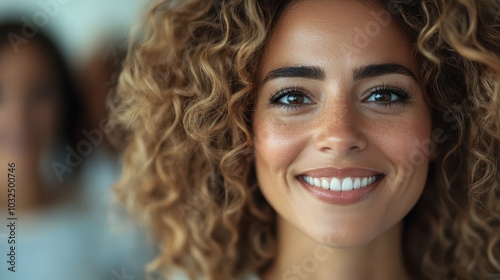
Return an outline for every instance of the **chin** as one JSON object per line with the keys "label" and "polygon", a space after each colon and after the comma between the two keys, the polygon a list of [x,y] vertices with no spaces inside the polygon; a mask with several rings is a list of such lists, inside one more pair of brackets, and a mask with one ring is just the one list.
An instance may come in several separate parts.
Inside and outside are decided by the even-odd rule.
{"label": "chin", "polygon": [[296,215],[291,221],[292,226],[315,242],[319,244],[333,248],[351,248],[365,245],[369,243],[397,224],[398,221],[395,216],[388,220],[386,215],[381,214],[385,211],[378,211],[377,206],[369,211],[353,211],[350,213],[331,213],[325,214],[325,208],[309,209],[308,213],[300,215]]}
{"label": "chin", "polygon": [[332,228],[324,229],[308,230],[304,233],[310,238],[318,244],[332,248],[344,249],[353,248],[365,245],[376,239],[379,234],[373,230],[362,230],[352,229],[332,230]]}

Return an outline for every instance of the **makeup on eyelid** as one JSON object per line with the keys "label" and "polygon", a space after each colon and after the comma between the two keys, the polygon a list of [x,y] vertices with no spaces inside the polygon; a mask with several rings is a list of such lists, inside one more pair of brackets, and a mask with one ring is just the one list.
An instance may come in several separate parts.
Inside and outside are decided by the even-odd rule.
{"label": "makeup on eyelid", "polygon": [[[376,102],[382,107],[390,107],[394,105],[404,105],[411,102],[412,96],[407,89],[397,87],[386,84],[381,84],[383,85],[373,87],[367,91],[369,95],[361,100],[363,102]],[[299,109],[300,106],[315,104],[313,95],[303,88],[295,86],[290,87],[286,87],[279,90],[270,96],[269,101],[270,104],[278,107],[282,107],[285,109]],[[391,95],[388,100],[379,100],[369,101],[370,97],[377,95],[381,96],[385,93]],[[391,97],[396,97],[396,100],[395,100]],[[285,97],[287,102],[284,102]]]}

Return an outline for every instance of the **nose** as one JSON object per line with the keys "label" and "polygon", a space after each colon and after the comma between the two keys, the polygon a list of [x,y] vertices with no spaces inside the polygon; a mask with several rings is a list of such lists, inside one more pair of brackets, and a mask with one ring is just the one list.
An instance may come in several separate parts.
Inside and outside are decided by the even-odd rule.
{"label": "nose", "polygon": [[361,129],[362,125],[362,120],[361,118],[354,108],[350,108],[346,105],[340,105],[340,107],[335,110],[326,110],[318,119],[316,132],[314,136],[314,142],[316,149],[322,152],[338,156],[343,156],[366,149],[368,142],[366,136]]}

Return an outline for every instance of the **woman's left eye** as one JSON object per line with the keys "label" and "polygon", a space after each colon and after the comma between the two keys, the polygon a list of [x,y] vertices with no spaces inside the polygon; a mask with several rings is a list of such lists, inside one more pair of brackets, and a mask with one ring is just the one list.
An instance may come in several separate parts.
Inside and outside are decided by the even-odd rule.
{"label": "woman's left eye", "polygon": [[387,91],[383,91],[381,92],[377,92],[372,94],[367,100],[367,101],[376,102],[388,102],[395,101],[399,99],[399,96],[391,92]]}
{"label": "woman's left eye", "polygon": [[367,99],[364,100],[367,102],[375,102],[382,106],[390,106],[394,104],[403,104],[408,103],[412,96],[405,90],[399,88],[387,86],[383,86],[375,88],[370,92],[372,92]]}

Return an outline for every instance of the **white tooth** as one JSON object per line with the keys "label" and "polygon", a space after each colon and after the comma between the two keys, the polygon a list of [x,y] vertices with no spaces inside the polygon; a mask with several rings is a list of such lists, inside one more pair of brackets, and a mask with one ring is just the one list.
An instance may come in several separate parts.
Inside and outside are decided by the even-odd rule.
{"label": "white tooth", "polygon": [[366,187],[368,184],[368,178],[366,177],[364,177],[361,182],[361,186],[359,187]]}
{"label": "white tooth", "polygon": [[313,185],[319,187],[321,187],[321,183],[319,179],[318,178],[314,178],[314,180]]}
{"label": "white tooth", "polygon": [[326,179],[322,179],[322,188],[327,189],[329,189],[329,183]]}
{"label": "white tooth", "polygon": [[330,183],[330,190],[335,191],[341,191],[341,185],[339,179],[335,178],[332,178],[331,182]]}
{"label": "white tooth", "polygon": [[304,182],[309,183],[308,180],[307,176],[304,175],[301,177]]}
{"label": "white tooth", "polygon": [[376,178],[377,177],[373,176],[369,178],[371,178],[371,183],[374,183],[376,179]]}
{"label": "white tooth", "polygon": [[373,180],[372,182],[372,177],[368,177],[368,185],[372,184]]}
{"label": "white tooth", "polygon": [[305,176],[305,181],[310,185],[314,184],[313,183],[312,177],[310,176]]}
{"label": "white tooth", "polygon": [[347,177],[343,179],[342,184],[342,191],[349,191],[353,189],[353,183],[352,178],[348,177]]}
{"label": "white tooth", "polygon": [[360,178],[356,178],[354,181],[353,186],[354,189],[359,189],[361,184],[361,182]]}

